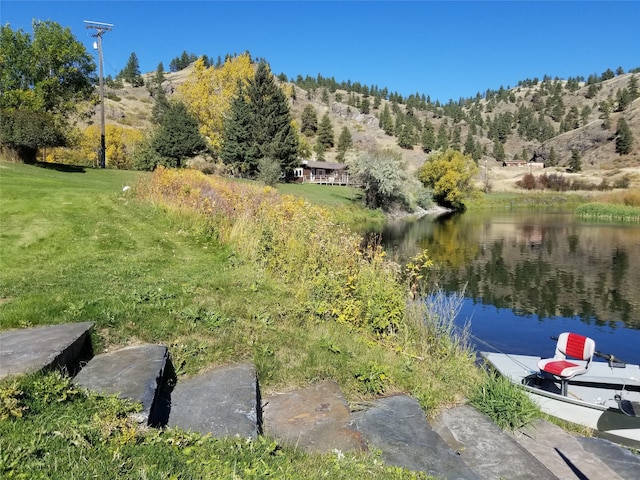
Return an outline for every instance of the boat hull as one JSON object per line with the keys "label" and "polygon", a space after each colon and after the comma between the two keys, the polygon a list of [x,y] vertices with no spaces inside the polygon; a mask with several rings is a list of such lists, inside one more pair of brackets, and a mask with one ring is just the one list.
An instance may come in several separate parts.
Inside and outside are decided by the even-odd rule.
{"label": "boat hull", "polygon": [[541,411],[557,418],[593,429],[597,435],[631,447],[640,448],[640,417],[627,416],[619,408],[614,396],[621,394],[624,398],[633,402],[640,402],[640,368],[636,365],[628,365],[624,368],[613,368],[602,362],[593,362],[589,372],[569,382],[568,396],[561,395],[559,384],[538,372],[537,363],[540,357],[481,352],[482,357],[498,372],[516,384],[522,385],[532,400],[540,407]]}

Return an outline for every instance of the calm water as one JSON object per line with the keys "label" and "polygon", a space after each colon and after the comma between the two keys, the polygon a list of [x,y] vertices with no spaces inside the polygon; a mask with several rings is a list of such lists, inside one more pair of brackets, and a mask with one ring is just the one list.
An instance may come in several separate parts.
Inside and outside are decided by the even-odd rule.
{"label": "calm water", "polygon": [[[389,224],[382,234],[382,243],[390,254],[402,263],[426,248],[437,267],[429,280],[432,286],[441,288],[445,292],[465,291],[465,300],[457,322],[461,325],[469,321],[474,336],[503,352],[545,356],[553,354],[555,343],[548,338],[564,331],[572,331],[595,338],[597,351],[611,353],[628,362],[640,364],[640,226],[595,224],[582,222],[570,214],[521,212],[516,214],[470,213],[439,219],[425,218],[413,223]],[[476,348],[487,350],[487,346],[480,343]]]}

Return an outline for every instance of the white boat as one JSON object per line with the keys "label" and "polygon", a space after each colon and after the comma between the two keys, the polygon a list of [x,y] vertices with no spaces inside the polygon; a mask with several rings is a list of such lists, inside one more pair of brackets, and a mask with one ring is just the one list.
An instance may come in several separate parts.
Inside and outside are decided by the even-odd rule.
{"label": "white boat", "polygon": [[[535,403],[540,407],[541,411],[557,418],[594,429],[596,434],[629,447],[640,448],[640,366],[624,363],[613,356],[596,352],[594,343],[591,356],[606,358],[608,362],[592,361],[590,357],[584,362],[569,363],[557,349],[553,359],[544,359],[534,356],[487,352],[480,352],[481,356],[499,373],[513,382],[522,386]],[[563,366],[571,365],[584,367],[576,374],[572,372],[565,377],[542,371],[551,360]],[[563,388],[567,392],[563,396]]]}

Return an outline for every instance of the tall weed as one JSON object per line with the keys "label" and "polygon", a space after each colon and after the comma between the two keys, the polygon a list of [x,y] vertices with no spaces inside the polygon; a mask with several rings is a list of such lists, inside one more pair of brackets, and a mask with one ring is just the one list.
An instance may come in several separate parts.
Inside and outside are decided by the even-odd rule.
{"label": "tall weed", "polygon": [[396,266],[386,261],[384,252],[378,244],[361,247],[360,237],[334,222],[329,211],[289,195],[279,195],[274,189],[205,175],[193,170],[173,170],[158,168],[153,175],[135,188],[141,197],[186,215],[197,215],[198,221],[206,223],[220,242],[231,245],[236,251],[279,277],[283,282],[294,287],[298,297],[312,318],[333,319],[382,336],[396,332],[404,315],[405,295]]}

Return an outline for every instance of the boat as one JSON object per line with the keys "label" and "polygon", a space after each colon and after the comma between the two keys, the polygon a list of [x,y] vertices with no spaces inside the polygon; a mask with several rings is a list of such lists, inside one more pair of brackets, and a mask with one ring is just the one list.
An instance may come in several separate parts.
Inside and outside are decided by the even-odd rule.
{"label": "boat", "polygon": [[[595,351],[595,342],[591,339],[566,331],[557,338],[556,352],[553,358],[490,352],[480,352],[481,356],[490,367],[515,384],[522,385],[526,392],[545,414],[593,429],[596,435],[633,448],[640,448],[640,366],[622,361],[611,354],[605,354]],[[579,342],[576,348],[575,340]]]}

